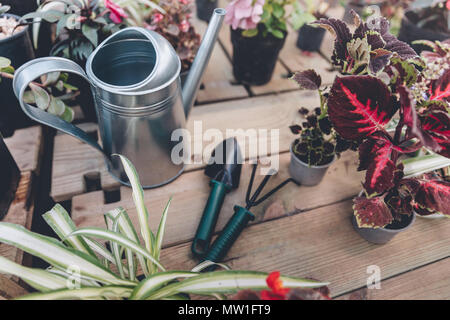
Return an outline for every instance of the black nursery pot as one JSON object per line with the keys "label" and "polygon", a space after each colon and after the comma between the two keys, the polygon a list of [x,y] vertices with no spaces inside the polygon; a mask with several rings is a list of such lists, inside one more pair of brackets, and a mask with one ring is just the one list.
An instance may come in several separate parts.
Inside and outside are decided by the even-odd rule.
{"label": "black nursery pot", "polygon": [[402,41],[406,42],[411,45],[416,52],[420,54],[421,51],[427,48],[427,47],[420,45],[412,44],[413,41],[419,40],[442,41],[450,38],[450,31],[448,30],[445,32],[439,32],[434,30],[422,28],[417,26],[414,22],[414,12],[409,11],[403,16],[398,38]]}
{"label": "black nursery pot", "polygon": [[[12,80],[3,78],[0,84],[0,95],[1,99],[0,104],[0,132],[6,137],[11,136],[15,129],[22,128],[33,124],[33,121],[28,118],[23,112],[13,92],[12,84]],[[16,69],[25,63],[34,58],[34,53],[27,26],[21,31],[7,38],[0,41],[0,56],[5,57],[11,60],[12,66]],[[4,14],[4,16],[16,18],[17,21],[20,17],[12,14]]]}
{"label": "black nursery pot", "polygon": [[298,48],[304,51],[314,52],[319,50],[321,46],[325,33],[325,29],[319,27],[315,27],[304,24],[300,29],[298,33],[297,43],[296,44]]}
{"label": "black nursery pot", "polygon": [[201,20],[207,22],[209,22],[213,13],[214,9],[218,7],[218,1],[216,0],[196,0],[197,17]]}
{"label": "black nursery pot", "polygon": [[243,37],[241,28],[236,30],[231,29],[231,39],[233,46],[233,73],[236,80],[247,85],[263,85],[267,83],[271,80],[278,56],[280,51],[284,45],[287,33],[285,33],[282,39],[276,38],[269,33],[265,38],[260,31],[256,37]]}

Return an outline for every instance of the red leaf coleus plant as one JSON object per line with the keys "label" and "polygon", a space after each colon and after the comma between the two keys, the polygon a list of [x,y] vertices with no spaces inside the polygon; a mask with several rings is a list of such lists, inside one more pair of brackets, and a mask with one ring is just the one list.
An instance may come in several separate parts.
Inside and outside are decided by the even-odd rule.
{"label": "red leaf coleus plant", "polygon": [[[405,178],[402,164],[399,160],[400,156],[416,151],[423,147],[446,157],[450,158],[450,118],[448,113],[450,105],[450,67],[448,63],[430,79],[427,64],[431,58],[438,60],[449,55],[449,42],[429,44],[433,51],[425,53],[419,58],[413,49],[389,33],[389,22],[382,18],[374,25],[365,24],[354,12],[356,28],[353,34],[343,21],[335,19],[321,19],[315,23],[332,32],[336,36],[334,52],[332,57],[333,65],[343,74],[336,78],[331,88],[326,102],[328,115],[334,129],[342,138],[359,143],[360,170],[366,170],[366,176],[363,184],[365,195],[354,198],[354,211],[359,227],[379,228],[401,219],[402,215],[411,215],[415,211],[421,214],[441,213],[450,216],[450,183],[431,175],[426,175],[420,178]],[[387,130],[388,123],[394,123],[398,121],[395,130],[391,132]]]}

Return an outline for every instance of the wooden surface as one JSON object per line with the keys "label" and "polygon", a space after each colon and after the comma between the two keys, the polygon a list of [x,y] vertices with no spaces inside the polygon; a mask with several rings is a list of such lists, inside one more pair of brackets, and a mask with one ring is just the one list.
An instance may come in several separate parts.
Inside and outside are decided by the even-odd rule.
{"label": "wooden surface", "polygon": [[[21,178],[13,201],[6,215],[1,221],[17,224],[25,227],[31,230],[34,206],[36,181],[39,175],[40,159],[43,148],[42,128],[38,126],[17,130],[12,137],[4,140],[21,171]],[[4,244],[0,244],[0,255],[20,264],[27,265],[31,265],[31,257],[20,250],[14,247]],[[8,292],[16,286],[6,286],[6,281],[0,279],[0,296],[4,295],[8,296]],[[16,277],[7,276],[3,277],[11,280],[18,281]]]}
{"label": "wooden surface", "polygon": [[[300,187],[290,184],[262,204],[252,209],[257,218],[242,234],[227,256],[225,262],[233,268],[266,271],[280,270],[283,274],[329,281],[333,298],[342,299],[450,299],[450,283],[448,277],[450,250],[450,219],[429,220],[418,218],[413,226],[384,245],[369,244],[354,231],[350,220],[352,213],[352,199],[361,189],[363,174],[356,171],[358,161],[356,153],[348,151],[329,168],[322,183],[314,187]],[[195,124],[201,123],[204,131],[214,127],[224,134],[227,129],[257,129],[275,130],[276,135],[263,139],[262,143],[270,146],[268,154],[259,149],[249,155],[251,140],[238,135],[238,140],[248,159],[268,156],[274,166],[278,164],[279,172],[268,182],[267,190],[289,177],[288,168],[290,158],[289,147],[293,139],[288,126],[300,122],[297,111],[300,106],[311,108],[319,106],[316,93],[299,91],[294,83],[286,78],[294,71],[314,68],[320,72],[324,84],[331,84],[336,74],[330,70],[329,60],[334,39],[327,34],[320,53],[306,54],[295,47],[297,33],[291,30],[278,60],[272,82],[262,87],[247,87],[234,83],[231,68],[232,50],[229,27],[224,27],[203,80],[203,87],[197,98],[198,104],[191,113],[187,125],[195,142],[206,146],[210,141],[203,141],[201,133],[194,131]],[[73,138],[59,133],[55,139],[51,195],[57,201],[72,200],[71,216],[79,227],[104,227],[103,213],[119,206],[125,208],[136,225],[137,219],[130,189],[117,184],[106,171],[101,154]],[[169,198],[173,198],[168,218],[161,260],[168,269],[189,269],[198,263],[190,254],[190,246],[210,191],[209,180],[203,173],[204,163],[190,164],[178,179],[166,186],[144,192],[145,203],[149,210],[151,227],[156,229],[164,207]],[[227,195],[217,224],[216,233],[220,231],[231,216],[235,204],[243,204],[252,166],[247,161],[242,170],[240,187]],[[366,286],[369,266],[378,266],[380,270],[381,290],[368,290]],[[99,176],[100,190],[88,192],[86,182],[93,176]],[[119,196],[114,203],[106,199],[109,190],[115,190]],[[97,130],[95,124],[82,124],[83,128],[93,133]],[[203,34],[206,25],[196,20],[197,29]],[[333,8],[333,16],[341,15],[342,8]],[[263,176],[257,175],[258,182]],[[194,158],[202,158],[197,153]]]}

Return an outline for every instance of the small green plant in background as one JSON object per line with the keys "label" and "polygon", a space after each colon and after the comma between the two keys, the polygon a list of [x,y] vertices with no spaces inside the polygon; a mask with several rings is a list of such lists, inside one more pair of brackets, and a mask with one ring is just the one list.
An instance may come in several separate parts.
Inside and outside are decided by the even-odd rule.
{"label": "small green plant in background", "polygon": [[[68,73],[53,72],[42,76],[38,81],[34,81],[30,83],[29,88],[24,94],[24,102],[35,106],[51,114],[55,115],[68,122],[74,121],[74,110],[65,103],[75,98],[79,93],[78,88],[73,86],[68,83]],[[0,83],[3,78],[13,79],[15,71],[11,64],[10,60],[4,57],[0,57]]]}
{"label": "small green plant in background", "polygon": [[330,6],[330,5],[327,1],[323,0],[318,1],[314,0],[301,0],[293,2],[293,8],[294,8],[291,19],[291,22],[294,29],[300,29],[303,25],[311,23],[322,18],[326,18],[326,13]]}
{"label": "small green plant in background", "polygon": [[[275,274],[272,278],[262,272],[226,270],[222,271],[199,273],[214,263],[207,261],[202,263],[190,271],[167,271],[160,261],[160,257],[170,201],[165,208],[156,233],[151,232],[149,221],[149,213],[144,203],[144,193],[135,169],[129,160],[120,156],[131,185],[139,223],[137,231],[133,225],[126,211],[120,207],[104,214],[106,228],[77,228],[65,210],[59,204],[43,216],[45,220],[58,236],[59,240],[32,232],[18,225],[7,223],[0,223],[0,242],[12,245],[49,263],[50,267],[46,270],[24,267],[0,256],[0,273],[10,274],[19,277],[38,291],[20,298],[23,299],[186,299],[186,294],[212,296],[221,299],[226,298],[225,294],[234,293],[244,289],[261,290],[271,289],[275,295],[282,288],[321,288],[328,284],[317,281],[292,277],[279,277]],[[139,266],[143,273],[144,279],[139,281],[137,271]],[[109,248],[94,239],[100,239],[109,243]],[[79,277],[74,285],[74,270]]]}

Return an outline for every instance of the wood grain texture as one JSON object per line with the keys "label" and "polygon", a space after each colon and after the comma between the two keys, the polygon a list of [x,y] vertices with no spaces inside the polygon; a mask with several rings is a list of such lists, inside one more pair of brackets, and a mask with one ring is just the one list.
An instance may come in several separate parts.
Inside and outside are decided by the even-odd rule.
{"label": "wood grain texture", "polygon": [[364,288],[342,296],[337,299],[341,300],[450,300],[450,277],[447,276],[450,269],[450,258],[445,259],[386,280],[380,283],[380,289],[370,289]]}
{"label": "wood grain texture", "polygon": [[[242,234],[229,253],[225,262],[234,270],[250,270],[269,271],[278,270],[287,275],[312,278],[330,282],[332,296],[337,296],[365,286],[368,277],[367,267],[371,265],[380,266],[382,279],[388,278],[449,256],[450,240],[450,219],[436,220],[417,219],[415,224],[408,230],[398,235],[390,242],[384,245],[376,245],[368,243],[355,232],[350,221],[352,210],[352,200],[343,202],[287,217],[249,226]],[[190,257],[190,243],[185,243],[163,250],[161,260],[168,269],[189,269],[197,263]]]}
{"label": "wood grain texture", "polygon": [[14,135],[4,140],[7,146],[21,171],[32,171],[38,174],[39,163],[42,150],[42,126],[34,126],[23,129],[19,129],[14,132]]}
{"label": "wood grain texture", "polygon": [[[314,187],[299,187],[291,183],[259,206],[251,210],[257,217],[257,222],[290,215],[347,199],[358,193],[362,176],[358,174],[349,175],[349,172],[356,172],[357,163],[356,154],[348,152],[337,162],[330,167],[323,182],[319,185]],[[150,212],[151,225],[156,228],[168,198],[173,197],[167,221],[167,228],[163,244],[165,247],[191,240],[194,236],[210,191],[209,178],[204,175],[202,171],[193,171],[182,175],[179,179],[168,185],[157,189],[145,191],[145,203]],[[104,227],[103,213],[120,206],[126,209],[135,225],[137,225],[137,217],[130,189],[126,187],[121,187],[121,201],[115,203],[105,204],[102,191],[88,193],[74,197],[72,201],[72,218],[79,227]],[[221,230],[233,213],[233,207],[237,204],[243,205],[251,173],[251,165],[245,164],[242,170],[240,188],[229,193],[226,198],[219,218],[216,230]],[[290,153],[283,153],[279,159],[280,172],[272,178],[264,190],[268,191],[289,177],[287,168],[290,160]],[[259,170],[254,189],[262,178]]]}
{"label": "wood grain texture", "polygon": [[[243,98],[248,98],[248,93],[244,86],[234,83],[234,78],[232,74],[232,68],[231,63],[226,55],[218,40],[216,43],[204,75],[202,79],[202,85],[197,94],[197,102],[202,104],[207,103],[232,99]],[[205,33],[207,24],[193,17],[192,22],[197,32],[202,35]]]}
{"label": "wood grain texture", "polygon": [[[318,95],[314,92],[298,91],[280,94],[212,104],[196,107],[192,111],[187,124],[187,128],[192,137],[191,149],[196,163],[187,165],[186,171],[202,168],[210,156],[211,150],[219,141],[211,141],[210,138],[204,140],[202,134],[209,130],[219,130],[224,138],[227,136],[227,130],[231,131],[228,136],[237,136],[243,152],[249,157],[263,156],[268,153],[287,152],[294,137],[290,131],[289,126],[300,121],[297,111],[300,105],[312,108],[316,107],[319,102]],[[78,140],[65,134],[55,136],[53,160],[51,197],[56,201],[70,200],[73,196],[87,192],[83,176],[96,172],[100,174],[102,190],[119,188],[119,183],[107,173],[102,154]],[[267,151],[263,148],[249,148],[257,145],[248,133],[249,128],[259,136],[258,143],[267,147]],[[86,123],[82,128],[88,132],[96,130],[96,125]],[[265,136],[265,132],[272,133]],[[279,131],[270,131],[274,129]]]}
{"label": "wood grain texture", "polygon": [[[0,221],[17,224],[31,230],[34,206],[34,196],[32,191],[33,185],[33,175],[30,171],[23,172],[18,186],[15,197],[5,217]],[[25,261],[23,252],[15,247],[0,243],[0,256],[7,258],[20,264],[26,264],[30,261]]]}
{"label": "wood grain texture", "polygon": [[3,275],[0,274],[0,300],[6,300],[11,299],[27,294],[27,291],[22,287],[15,282],[8,278]]}

